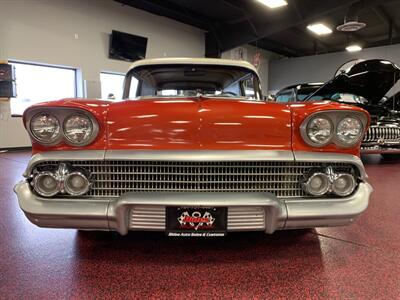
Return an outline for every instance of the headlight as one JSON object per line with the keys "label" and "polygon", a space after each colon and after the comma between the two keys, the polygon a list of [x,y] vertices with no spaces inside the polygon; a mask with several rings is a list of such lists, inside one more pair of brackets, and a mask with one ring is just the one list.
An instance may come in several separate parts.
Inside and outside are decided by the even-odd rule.
{"label": "headlight", "polygon": [[340,196],[347,196],[351,194],[353,192],[357,185],[355,178],[352,175],[348,174],[340,174],[333,180],[332,187],[332,191],[336,194]]}
{"label": "headlight", "polygon": [[330,187],[330,180],[327,174],[321,173],[323,172],[319,172],[311,175],[306,182],[302,185],[304,190],[308,193],[314,196],[320,196],[325,194],[329,191]]}
{"label": "headlight", "polygon": [[333,127],[332,122],[329,118],[321,116],[313,118],[309,121],[306,128],[306,132],[308,137],[311,141],[311,142],[316,144],[320,146],[327,144],[331,139],[333,134]]}
{"label": "headlight", "polygon": [[83,172],[78,171],[74,171],[66,176],[64,182],[64,187],[66,192],[71,195],[76,196],[82,195],[88,192],[91,184],[87,176],[83,174]]}
{"label": "headlight", "polygon": [[60,126],[59,122],[57,118],[50,114],[38,114],[32,118],[30,124],[30,130],[34,138],[41,143],[46,144],[51,144],[57,141],[60,136]]}
{"label": "headlight", "polygon": [[80,146],[88,144],[92,140],[93,136],[93,124],[90,118],[84,115],[71,115],[65,119],[63,128],[64,130],[64,134],[68,142],[74,145],[78,145]]}
{"label": "headlight", "polygon": [[52,172],[46,171],[40,173],[34,177],[33,184],[35,190],[42,196],[46,197],[50,197],[56,195],[60,190],[59,183],[56,177]]}
{"label": "headlight", "polygon": [[345,145],[349,145],[349,146],[354,144],[360,140],[363,133],[363,126],[361,122],[358,118],[352,117],[345,117],[338,123],[336,131],[336,135],[338,140]]}

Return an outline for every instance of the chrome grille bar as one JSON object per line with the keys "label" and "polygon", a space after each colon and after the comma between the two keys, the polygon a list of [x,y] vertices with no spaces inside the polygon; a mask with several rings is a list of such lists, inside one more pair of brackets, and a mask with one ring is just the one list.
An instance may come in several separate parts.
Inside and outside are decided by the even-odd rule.
{"label": "chrome grille bar", "polygon": [[396,127],[382,126],[371,126],[368,130],[364,138],[363,142],[376,142],[379,140],[383,140],[388,142],[392,142],[399,141],[400,143],[400,128]]}
{"label": "chrome grille bar", "polygon": [[[352,165],[343,163],[332,163],[281,161],[214,161],[210,162],[176,161],[132,161],[126,160],[104,161],[68,161],[72,166],[85,168],[92,174],[94,181],[90,192],[82,197],[97,198],[107,198],[118,197],[127,192],[252,192],[272,192],[278,197],[307,197],[299,183],[311,168],[320,167],[329,164],[335,168],[339,168],[346,172],[352,172]],[[45,167],[59,164],[53,160],[52,162],[42,162],[35,167],[39,171]]]}

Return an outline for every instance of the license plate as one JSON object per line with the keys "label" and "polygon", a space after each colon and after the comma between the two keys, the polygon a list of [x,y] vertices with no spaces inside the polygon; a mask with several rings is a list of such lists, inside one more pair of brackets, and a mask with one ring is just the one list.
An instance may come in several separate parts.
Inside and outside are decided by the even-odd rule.
{"label": "license plate", "polygon": [[193,207],[166,207],[166,232],[168,236],[206,237],[221,236],[225,236],[227,229],[227,207],[203,207],[199,208]]}

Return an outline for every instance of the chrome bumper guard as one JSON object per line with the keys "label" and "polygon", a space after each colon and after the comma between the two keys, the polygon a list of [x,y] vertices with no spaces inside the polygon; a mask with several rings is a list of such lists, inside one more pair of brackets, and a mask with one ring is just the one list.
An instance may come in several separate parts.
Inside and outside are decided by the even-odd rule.
{"label": "chrome bumper guard", "polygon": [[90,199],[85,200],[55,199],[51,200],[39,197],[32,193],[28,182],[22,181],[16,185],[15,190],[19,199],[19,204],[29,220],[40,227],[67,228],[74,228],[92,230],[107,230],[116,231],[123,235],[127,234],[129,230],[156,230],[163,231],[165,227],[165,206],[228,206],[228,231],[261,230],[271,234],[276,230],[302,228],[347,225],[353,222],[355,218],[367,208],[369,198],[372,188],[368,183],[361,183],[355,193],[351,197],[329,199],[325,198],[317,199],[301,199],[281,200],[269,193],[126,193],[118,199],[110,201],[98,201]]}

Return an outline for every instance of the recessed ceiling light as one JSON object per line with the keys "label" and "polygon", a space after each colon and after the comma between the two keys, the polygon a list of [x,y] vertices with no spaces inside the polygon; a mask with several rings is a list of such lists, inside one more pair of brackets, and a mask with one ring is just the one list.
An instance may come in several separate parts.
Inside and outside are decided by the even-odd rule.
{"label": "recessed ceiling light", "polygon": [[321,23],[316,23],[307,26],[307,29],[317,34],[318,35],[325,35],[330,34],[332,33],[332,29],[331,29],[325,25]]}
{"label": "recessed ceiling light", "polygon": [[348,52],[354,52],[361,51],[362,49],[362,47],[361,46],[356,44],[354,44],[347,46],[346,49]]}
{"label": "recessed ceiling light", "polygon": [[276,8],[288,5],[287,1],[285,0],[256,0],[259,2],[269,7],[270,8]]}

